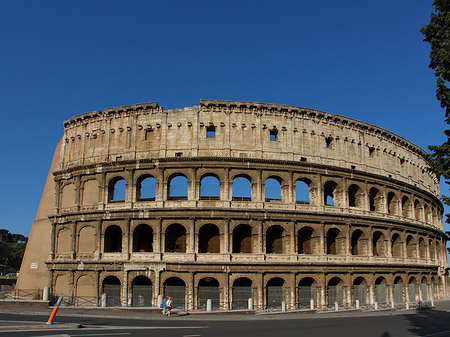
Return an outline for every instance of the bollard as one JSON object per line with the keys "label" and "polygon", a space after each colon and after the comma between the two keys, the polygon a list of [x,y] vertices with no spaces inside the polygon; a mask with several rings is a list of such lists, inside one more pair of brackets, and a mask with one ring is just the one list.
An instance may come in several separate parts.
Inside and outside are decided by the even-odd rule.
{"label": "bollard", "polygon": [[314,301],[312,298],[310,301],[310,309],[313,310],[314,308]]}
{"label": "bollard", "polygon": [[374,305],[374,310],[378,310],[378,304],[375,300]]}
{"label": "bollard", "polygon": [[408,311],[409,308],[409,302],[406,302],[406,306],[405,306]]}
{"label": "bollard", "polygon": [[104,294],[102,294],[101,301],[101,305],[102,307],[106,307],[107,305],[107,296],[104,292]]}
{"label": "bollard", "polygon": [[431,307],[434,307],[434,301],[433,298],[430,302]]}
{"label": "bollard", "polygon": [[60,296],[56,304],[56,305],[53,310],[46,324],[53,324],[53,320],[58,310],[63,298],[63,296]]}
{"label": "bollard", "polygon": [[359,309],[360,307],[360,301],[359,300],[355,300],[355,305],[356,309]]}
{"label": "bollard", "polygon": [[394,301],[391,301],[391,308],[394,309],[395,308],[395,304]]}
{"label": "bollard", "polygon": [[206,310],[207,312],[211,312],[212,310],[212,303],[211,299],[207,299],[206,306]]}
{"label": "bollard", "polygon": [[335,311],[338,311],[339,309],[339,305],[337,301],[335,301]]}
{"label": "bollard", "polygon": [[248,300],[248,308],[249,310],[253,310],[253,300],[254,299],[250,298]]}
{"label": "bollard", "polygon": [[48,301],[49,299],[49,287],[45,287],[43,291],[43,299],[44,301]]}
{"label": "bollard", "polygon": [[161,308],[162,303],[163,299],[163,296],[162,295],[158,295],[157,300],[157,307],[160,308]]}
{"label": "bollard", "polygon": [[283,312],[286,311],[286,303],[287,302],[283,301],[281,303],[282,310]]}

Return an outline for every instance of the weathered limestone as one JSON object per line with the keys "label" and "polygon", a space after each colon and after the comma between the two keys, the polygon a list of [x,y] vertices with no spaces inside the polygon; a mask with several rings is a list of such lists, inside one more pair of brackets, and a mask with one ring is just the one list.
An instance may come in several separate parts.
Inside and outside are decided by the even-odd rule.
{"label": "weathered limestone", "polygon": [[79,305],[157,306],[163,294],[172,296],[176,306],[189,310],[205,309],[208,302],[212,310],[254,307],[258,309],[276,307],[283,309],[352,305],[365,306],[430,300],[448,295],[447,266],[438,179],[428,168],[424,150],[390,132],[363,122],[311,109],[258,103],[202,100],[199,106],[164,111],[156,102],[114,108],[83,114],[64,122],[64,135],[57,147],[20,273],[18,287],[22,289],[42,289],[48,285],[53,295],[63,295]]}

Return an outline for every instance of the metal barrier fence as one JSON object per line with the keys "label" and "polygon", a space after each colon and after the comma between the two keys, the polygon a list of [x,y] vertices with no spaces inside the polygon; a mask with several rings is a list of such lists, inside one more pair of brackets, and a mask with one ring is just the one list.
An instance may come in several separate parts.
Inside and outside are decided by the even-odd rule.
{"label": "metal barrier fence", "polygon": [[34,289],[30,290],[24,289],[9,289],[5,290],[1,290],[0,293],[0,299],[22,300],[42,300],[43,296],[43,290],[39,289]]}

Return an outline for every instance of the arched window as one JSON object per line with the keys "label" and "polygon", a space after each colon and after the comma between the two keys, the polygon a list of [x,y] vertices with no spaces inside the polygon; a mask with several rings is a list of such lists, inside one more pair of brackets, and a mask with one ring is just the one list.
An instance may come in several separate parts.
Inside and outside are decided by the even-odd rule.
{"label": "arched window", "polygon": [[181,278],[175,277],[170,277],[164,281],[163,286],[163,290],[164,296],[169,296],[174,299],[173,304],[173,308],[180,308],[184,310],[185,306],[185,298],[186,294],[185,289],[185,282]]}
{"label": "arched window", "polygon": [[329,206],[334,206],[335,204],[335,190],[337,186],[337,184],[336,183],[332,181],[329,181],[324,184],[324,205]]}
{"label": "arched window", "polygon": [[412,206],[411,202],[407,196],[404,196],[402,199],[402,216],[405,217],[411,217],[411,212]]}
{"label": "arched window", "polygon": [[298,285],[298,307],[299,309],[308,308],[309,310],[311,301],[312,299],[317,306],[317,285],[316,281],[312,278],[308,277],[304,277],[306,278],[301,279]]}
{"label": "arched window", "polygon": [[120,295],[121,285],[120,281],[117,277],[113,276],[108,276],[103,280],[102,287],[102,291],[105,295],[106,293],[107,302],[107,306],[110,307],[121,306]]}
{"label": "arched window", "polygon": [[402,244],[400,237],[397,233],[396,233],[392,235],[392,247],[391,245],[392,255],[394,257],[403,257],[403,253]]}
{"label": "arched window", "polygon": [[283,227],[276,225],[275,225],[268,228],[266,234],[266,253],[269,254],[282,254],[283,252],[283,237],[284,231]]}
{"label": "arched window", "polygon": [[115,253],[118,252],[122,252],[122,231],[120,227],[116,225],[111,225],[106,228],[104,235],[104,252],[111,252]]}
{"label": "arched window", "polygon": [[343,286],[343,281],[338,277],[334,277],[330,279],[328,283],[327,290],[328,305],[333,306],[334,306],[335,302],[338,302],[338,305],[343,305],[343,289],[342,284]]}
{"label": "arched window", "polygon": [[403,282],[401,278],[402,277],[396,277],[394,281],[394,303],[396,304],[403,303],[404,301],[404,295]]}
{"label": "arched window", "polygon": [[186,231],[184,227],[179,224],[172,224],[168,226],[165,232],[165,251],[167,252],[186,253]]}
{"label": "arched window", "polygon": [[426,259],[427,255],[426,253],[427,249],[427,247],[424,239],[423,238],[419,238],[419,257],[422,259]]}
{"label": "arched window", "polygon": [[425,220],[427,223],[431,223],[431,212],[430,208],[426,203],[424,206]]}
{"label": "arched window", "polygon": [[108,202],[125,202],[126,183],[125,179],[119,176],[113,178],[109,181],[108,188]]}
{"label": "arched window", "polygon": [[145,224],[140,224],[134,229],[133,234],[133,252],[153,252],[153,230],[149,225]]}
{"label": "arched window", "polygon": [[220,306],[220,291],[219,282],[215,278],[207,277],[200,280],[198,284],[197,309],[205,308],[207,300],[210,299],[212,303],[212,308],[217,310]]}
{"label": "arched window", "polygon": [[232,200],[237,201],[251,201],[251,182],[248,176],[237,176],[233,179],[232,190]]}
{"label": "arched window", "polygon": [[281,200],[281,186],[279,181],[274,177],[270,177],[265,180],[265,201],[277,201]]}
{"label": "arched window", "polygon": [[434,243],[432,239],[430,239],[429,242],[429,255],[431,260],[434,261],[435,261],[436,256],[435,255],[435,248]]}
{"label": "arched window", "polygon": [[366,280],[362,277],[357,277],[353,282],[353,302],[357,302],[355,301],[358,300],[360,305],[366,305],[367,303],[367,284]]}
{"label": "arched window", "polygon": [[200,182],[200,200],[219,200],[220,198],[220,182],[218,178],[216,176],[212,175],[207,175],[203,176]]}
{"label": "arched window", "polygon": [[280,308],[283,301],[285,301],[284,280],[280,278],[276,277],[269,280],[266,287],[266,291],[267,297],[266,296],[267,304],[267,308],[269,309]]}
{"label": "arched window", "polygon": [[374,188],[371,188],[369,191],[369,199],[370,211],[381,212],[382,210],[381,198],[381,194],[378,189]]}
{"label": "arched window", "polygon": [[327,254],[334,255],[338,255],[342,254],[343,249],[342,244],[342,239],[340,230],[336,228],[332,228],[328,230],[327,235]]}
{"label": "arched window", "polygon": [[364,234],[361,230],[354,230],[352,234],[351,243],[351,251],[352,255],[367,255],[367,240]]}
{"label": "arched window", "polygon": [[384,257],[386,256],[386,250],[385,237],[382,232],[378,231],[377,231],[373,233],[373,256],[377,256]]}
{"label": "arched window", "polygon": [[381,277],[378,277],[375,282],[375,299],[378,304],[383,304],[387,303],[386,288],[386,282],[385,278]]}
{"label": "arched window", "polygon": [[252,229],[249,225],[241,224],[236,226],[233,230],[233,253],[252,253]]}
{"label": "arched window", "polygon": [[198,245],[199,253],[220,253],[220,235],[219,230],[217,226],[212,224],[206,224],[201,227],[199,231],[199,240]]}
{"label": "arched window", "polygon": [[153,176],[147,175],[142,175],[137,181],[137,200],[140,201],[140,200],[145,201],[151,201],[155,200],[156,190],[156,180]]}
{"label": "arched window", "polygon": [[361,190],[358,185],[352,184],[348,189],[348,197],[349,207],[355,207],[362,208],[363,204],[361,192]]}
{"label": "arched window", "polygon": [[248,300],[253,297],[252,285],[252,281],[250,279],[243,277],[236,279],[233,283],[232,291],[233,301],[232,305],[234,309],[248,309]]}
{"label": "arched window", "polygon": [[132,306],[139,307],[152,307],[152,296],[153,298],[152,289],[152,283],[150,279],[144,276],[138,276],[132,280]]}
{"label": "arched window", "polygon": [[313,237],[314,230],[310,227],[302,227],[298,232],[298,254],[313,254],[312,235]]}
{"label": "arched window", "polygon": [[411,235],[409,235],[406,240],[406,252],[407,258],[415,258],[417,257],[416,250],[416,243],[414,239]]}
{"label": "arched window", "polygon": [[417,220],[421,220],[423,219],[422,214],[422,207],[420,202],[418,201],[420,200],[416,200],[414,203],[414,209],[415,219]]}
{"label": "arched window", "polygon": [[188,196],[188,180],[185,176],[180,174],[177,174],[170,177],[168,185],[168,190],[169,188],[168,195],[169,199],[174,200],[187,200]]}
{"label": "arched window", "polygon": [[416,281],[414,277],[411,277],[408,284],[408,288],[409,298],[408,297],[409,302],[416,302]]}
{"label": "arched window", "polygon": [[300,179],[295,182],[296,203],[301,204],[309,204],[310,202],[310,186],[311,182],[307,179]]}
{"label": "arched window", "polygon": [[421,297],[422,301],[427,301],[428,299],[428,287],[426,277],[423,277],[421,283]]}
{"label": "arched window", "polygon": [[388,195],[388,213],[393,215],[397,215],[398,213],[398,199],[395,193],[393,192],[389,192]]}

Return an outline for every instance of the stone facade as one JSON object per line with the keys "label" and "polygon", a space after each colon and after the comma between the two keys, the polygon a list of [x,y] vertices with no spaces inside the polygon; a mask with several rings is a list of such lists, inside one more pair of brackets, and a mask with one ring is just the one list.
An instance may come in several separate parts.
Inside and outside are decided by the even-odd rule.
{"label": "stone facade", "polygon": [[203,308],[209,297],[214,307],[225,309],[245,307],[250,297],[255,308],[268,309],[284,304],[291,309],[309,306],[311,298],[316,306],[365,304],[400,303],[441,298],[448,294],[446,276],[447,264],[438,178],[428,170],[424,151],[408,141],[382,128],[345,117],[315,110],[289,106],[244,102],[201,100],[199,106],[164,111],[157,103],[138,104],[82,114],[64,122],[64,135],[58,144],[22,265],[17,287],[22,290],[50,287],[52,295],[63,295],[78,304],[99,305],[102,294],[107,293],[108,305],[139,306],[156,306],[161,294],[172,295],[177,306],[190,310]]}

